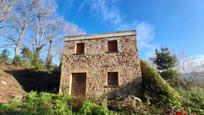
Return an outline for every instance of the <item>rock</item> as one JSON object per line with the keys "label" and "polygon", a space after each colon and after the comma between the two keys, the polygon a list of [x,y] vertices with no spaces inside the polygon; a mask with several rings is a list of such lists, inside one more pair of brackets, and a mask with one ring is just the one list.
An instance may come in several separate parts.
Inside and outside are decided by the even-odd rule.
{"label": "rock", "polygon": [[1,81],[2,84],[6,85],[7,83],[5,81]]}
{"label": "rock", "polygon": [[138,103],[141,103],[143,101],[141,99],[133,95],[129,95],[131,96],[127,96],[129,97],[126,99],[134,101]]}

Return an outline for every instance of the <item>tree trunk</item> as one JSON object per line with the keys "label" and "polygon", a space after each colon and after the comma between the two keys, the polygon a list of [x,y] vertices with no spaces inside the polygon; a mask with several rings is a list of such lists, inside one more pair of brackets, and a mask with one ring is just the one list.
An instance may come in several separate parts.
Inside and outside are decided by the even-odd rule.
{"label": "tree trunk", "polygon": [[24,23],[20,34],[17,41],[15,49],[15,56],[17,56],[18,58],[19,54],[19,50],[20,44],[25,32],[26,24],[26,22],[24,18]]}
{"label": "tree trunk", "polygon": [[51,56],[53,56],[51,54],[53,41],[51,39],[50,42],[47,56],[46,61],[46,65],[49,64],[52,58]]}

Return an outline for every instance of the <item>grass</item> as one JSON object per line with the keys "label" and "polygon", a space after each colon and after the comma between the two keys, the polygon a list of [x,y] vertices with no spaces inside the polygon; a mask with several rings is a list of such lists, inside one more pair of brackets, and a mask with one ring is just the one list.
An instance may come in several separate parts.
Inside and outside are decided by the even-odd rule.
{"label": "grass", "polygon": [[78,105],[79,108],[75,112],[72,101],[75,99],[67,95],[61,95],[49,93],[42,93],[32,92],[22,99],[15,99],[12,101],[6,104],[0,104],[0,114],[3,115],[11,114],[20,115],[62,115],[81,114],[93,115],[95,114],[104,115],[108,115],[112,113],[114,113],[109,110],[108,110],[107,106],[100,105],[96,104],[91,101],[87,100],[82,101],[82,105]]}
{"label": "grass", "polygon": [[182,97],[182,106],[184,110],[188,113],[192,113],[201,114],[199,115],[204,114],[204,90],[203,88],[195,87],[189,90],[181,89],[179,89],[181,88],[177,89],[179,93]]}
{"label": "grass", "polygon": [[116,115],[120,115],[137,114],[141,115],[162,114],[166,114],[171,113],[175,114],[177,112],[185,112],[189,114],[197,114],[201,115],[204,114],[204,89],[198,88],[194,88],[190,90],[178,89],[177,90],[178,92],[181,97],[181,108],[178,108],[174,111],[169,111],[173,108],[166,108],[164,105],[163,107],[152,104],[144,103],[144,102],[137,106],[134,110],[130,110],[119,105],[118,106],[114,105],[114,106],[118,108],[110,108],[110,104],[109,106],[107,100],[100,102],[96,102],[94,101],[81,98],[72,97],[68,95],[62,95],[50,93],[41,92],[41,93],[34,92],[28,93],[29,94],[21,99],[17,99],[17,98],[8,103],[4,104],[0,104],[0,114],[3,115],[14,115],[12,114],[19,115],[83,115]]}

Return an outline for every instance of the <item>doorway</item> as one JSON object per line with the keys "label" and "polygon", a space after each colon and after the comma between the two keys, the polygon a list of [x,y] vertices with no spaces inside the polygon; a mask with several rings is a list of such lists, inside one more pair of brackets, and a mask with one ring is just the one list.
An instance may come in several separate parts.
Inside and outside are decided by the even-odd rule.
{"label": "doorway", "polygon": [[85,97],[86,91],[86,73],[72,73],[72,84],[71,91],[71,95],[76,96],[81,96]]}

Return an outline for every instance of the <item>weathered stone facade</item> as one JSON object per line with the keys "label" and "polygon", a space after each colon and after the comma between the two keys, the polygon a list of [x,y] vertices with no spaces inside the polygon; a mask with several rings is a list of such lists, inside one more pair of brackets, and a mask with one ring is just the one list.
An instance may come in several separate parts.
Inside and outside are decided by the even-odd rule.
{"label": "weathered stone facade", "polygon": [[[71,36],[65,37],[64,46],[64,52],[62,62],[61,76],[60,87],[60,93],[65,93],[72,94],[77,87],[77,85],[73,85],[78,82],[78,87],[82,87],[82,84],[85,84],[80,90],[84,90],[85,96],[89,98],[94,98],[104,96],[110,96],[115,94],[124,95],[133,94],[137,94],[138,88],[141,87],[141,73],[140,62],[138,56],[138,50],[136,46],[136,33],[133,29],[133,31],[118,32],[102,34],[90,35]],[[113,52],[109,52],[108,49],[111,46],[108,46],[108,41],[113,41],[113,40],[117,41],[117,51]],[[80,54],[76,54],[76,49],[78,43],[84,43],[84,53]],[[110,76],[108,79],[108,72],[117,72],[117,74],[112,80]],[[85,75],[84,79],[74,78],[75,73],[79,74],[76,75],[81,76]],[[114,83],[114,85],[107,85],[111,83]],[[83,75],[79,73],[85,73]],[[115,80],[117,81],[110,81]]]}

